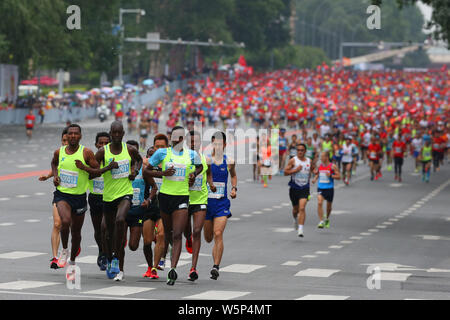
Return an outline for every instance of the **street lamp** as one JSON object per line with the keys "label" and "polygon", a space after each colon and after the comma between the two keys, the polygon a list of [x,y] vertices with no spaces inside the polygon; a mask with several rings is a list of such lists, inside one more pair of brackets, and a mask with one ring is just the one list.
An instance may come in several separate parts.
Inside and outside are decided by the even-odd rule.
{"label": "street lamp", "polygon": [[141,9],[124,9],[120,8],[119,11],[119,24],[121,35],[120,34],[120,39],[121,47],[119,51],[119,67],[118,65],[119,71],[119,85],[123,86],[123,59],[122,50],[124,34],[124,28],[122,19],[122,15],[125,13],[133,13],[140,14],[142,17],[146,14],[145,10]]}

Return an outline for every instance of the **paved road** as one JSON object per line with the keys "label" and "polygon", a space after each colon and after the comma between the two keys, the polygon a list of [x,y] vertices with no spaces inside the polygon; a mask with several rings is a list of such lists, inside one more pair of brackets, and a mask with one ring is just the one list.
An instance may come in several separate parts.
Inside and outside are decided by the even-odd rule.
{"label": "paved road", "polygon": [[[186,280],[190,266],[190,255],[183,249],[178,271],[179,279],[173,288],[165,284],[167,269],[161,273],[159,281],[141,278],[146,269],[141,245],[137,252],[126,250],[125,281],[120,283],[107,279],[95,263],[97,253],[90,219],[88,214],[82,231],[82,251],[77,262],[82,271],[81,290],[66,289],[64,271],[48,269],[51,256],[50,235],[52,226],[51,205],[53,188],[51,182],[38,182],[36,176],[24,177],[11,174],[30,172],[37,172],[49,169],[51,154],[59,144],[61,125],[47,125],[35,129],[33,140],[27,144],[23,128],[15,126],[0,127],[0,258],[0,268],[2,275],[0,282],[0,299],[252,299],[287,300],[304,299],[450,299],[450,259],[448,252],[450,241],[450,215],[449,211],[450,167],[447,163],[438,175],[433,173],[430,184],[423,183],[419,176],[412,174],[412,159],[406,160],[403,184],[394,181],[392,172],[384,171],[384,176],[377,182],[369,182],[367,166],[360,166],[353,182],[347,187],[338,182],[330,229],[320,230],[316,228],[318,222],[316,195],[308,204],[304,239],[298,238],[292,226],[291,207],[288,195],[287,177],[274,176],[267,189],[252,181],[251,166],[238,165],[239,190],[237,199],[232,201],[232,217],[225,232],[225,248],[219,281],[210,280],[208,275],[212,265],[211,244],[202,243],[198,269],[200,277],[194,284]],[[109,126],[92,120],[83,124],[83,144],[93,149],[95,133]],[[368,290],[367,285],[369,265],[377,265],[381,271],[381,289]]]}

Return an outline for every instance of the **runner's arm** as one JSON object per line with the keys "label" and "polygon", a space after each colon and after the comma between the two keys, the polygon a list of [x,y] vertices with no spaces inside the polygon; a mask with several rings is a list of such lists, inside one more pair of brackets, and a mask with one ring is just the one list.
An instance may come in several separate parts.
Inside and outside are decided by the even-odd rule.
{"label": "runner's arm", "polygon": [[129,178],[132,182],[138,174],[142,166],[143,160],[138,151],[136,148],[131,146],[127,145],[128,152],[130,155],[132,159],[131,168],[131,175],[130,173]]}
{"label": "runner's arm", "polygon": [[144,180],[147,184],[151,186],[152,189],[149,196],[149,198],[152,202],[155,199],[158,188],[156,183],[153,178],[150,174],[151,171],[149,170],[143,170],[143,176]]}
{"label": "runner's arm", "polygon": [[59,149],[57,149],[54,153],[53,160],[52,158],[51,165],[52,171],[54,179],[53,178],[53,182],[56,188],[59,185],[60,181],[60,179],[58,175],[59,156]]}
{"label": "runner's arm", "polygon": [[340,171],[338,167],[334,164],[333,163],[332,168],[334,173],[331,177],[336,180],[339,180],[341,177]]}
{"label": "runner's arm", "polygon": [[235,199],[236,197],[237,185],[237,176],[235,168],[235,164],[234,160],[230,159],[229,162],[230,162],[228,166],[231,179],[232,190],[231,191],[230,195],[232,199]]}
{"label": "runner's arm", "polygon": [[84,157],[85,161],[89,166],[85,166],[80,160],[75,160],[76,166],[80,169],[89,173],[89,179],[93,179],[100,176],[104,173],[114,168],[118,168],[118,163],[113,160],[109,165],[104,167],[100,169],[99,161],[99,157],[97,156],[102,149],[98,151],[96,155],[93,154],[92,150],[86,148],[83,153],[84,153]]}
{"label": "runner's arm", "polygon": [[53,177],[53,172],[51,169],[47,175],[42,175],[37,179],[40,181],[45,181],[52,177]]}

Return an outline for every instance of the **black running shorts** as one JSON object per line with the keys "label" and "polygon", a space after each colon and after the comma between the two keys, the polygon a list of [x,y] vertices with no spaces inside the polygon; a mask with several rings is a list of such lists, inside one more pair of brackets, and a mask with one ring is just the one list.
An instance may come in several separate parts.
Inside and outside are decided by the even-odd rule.
{"label": "black running shorts", "polygon": [[188,210],[189,199],[188,195],[184,196],[168,195],[167,194],[159,193],[158,198],[159,203],[160,211],[167,214],[171,214],[175,211],[184,209]]}
{"label": "black running shorts", "polygon": [[290,188],[289,192],[289,196],[292,204],[294,206],[298,206],[299,204],[299,200],[301,199],[305,199],[309,200],[310,193],[310,189],[308,188],[302,189],[298,189]]}
{"label": "black running shorts", "polygon": [[86,193],[85,193],[81,195],[74,195],[61,192],[57,189],[54,193],[53,203],[57,204],[57,203],[61,201],[66,201],[64,202],[68,203],[71,208],[73,214],[82,216],[87,210],[87,204]]}

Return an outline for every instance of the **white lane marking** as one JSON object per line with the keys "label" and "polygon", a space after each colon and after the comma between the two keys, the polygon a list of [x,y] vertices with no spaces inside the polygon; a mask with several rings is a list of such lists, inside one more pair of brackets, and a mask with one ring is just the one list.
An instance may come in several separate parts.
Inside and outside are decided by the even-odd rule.
{"label": "white lane marking", "polygon": [[278,209],[283,208],[280,206],[274,206],[271,208]]}
{"label": "white lane marking", "polygon": [[27,198],[31,196],[27,195],[18,195],[15,197],[20,198]]}
{"label": "white lane marking", "polygon": [[19,259],[32,257],[41,255],[45,255],[46,253],[35,252],[19,251],[14,251],[12,252],[0,254],[0,258],[7,259]]}
{"label": "white lane marking", "polygon": [[315,255],[305,255],[301,257],[304,258],[308,258],[312,259],[318,257]]}
{"label": "white lane marking", "polygon": [[444,220],[449,221],[450,221],[450,217],[448,217]]}
{"label": "white lane marking", "polygon": [[352,212],[344,210],[343,210],[333,210],[332,213],[334,215],[348,214]]}
{"label": "white lane marking", "polygon": [[152,290],[156,289],[155,288],[145,287],[146,288],[138,287],[116,286],[110,286],[112,287],[108,287],[100,289],[83,292],[81,293],[86,294],[103,295],[122,296],[123,296],[140,293]]}
{"label": "white lane marking", "polygon": [[365,236],[369,236],[373,233],[367,232],[363,232],[361,233],[360,234],[360,235]]}
{"label": "white lane marking", "polygon": [[393,225],[393,222],[387,221],[382,223],[385,225]]}
{"label": "white lane marking", "polygon": [[46,193],[38,192],[36,193],[35,194],[35,195],[40,196],[46,195]]}
{"label": "white lane marking", "polygon": [[449,241],[450,239],[449,237],[446,237],[434,235],[415,235],[415,237],[419,237],[423,239],[424,240],[445,240]]}
{"label": "white lane marking", "polygon": [[31,289],[38,288],[46,286],[58,285],[63,283],[52,282],[34,281],[28,281],[18,280],[20,281],[15,281],[11,282],[3,283],[0,284],[0,289],[16,290]]}
{"label": "white lane marking", "polygon": [[367,231],[372,232],[377,232],[380,230],[376,229],[370,229]]}
{"label": "white lane marking", "polygon": [[345,244],[349,244],[353,243],[353,241],[347,240],[342,240],[344,241],[340,241],[340,243]]}
{"label": "white lane marking", "polygon": [[252,214],[263,214],[263,212],[261,211],[253,211]]}
{"label": "white lane marking", "polygon": [[414,204],[413,207],[414,208],[419,208],[422,206],[418,204]]}
{"label": "white lane marking", "polygon": [[358,240],[363,239],[363,237],[355,236],[350,237],[351,240]]}
{"label": "white lane marking", "polygon": [[323,269],[311,268],[307,268],[309,269],[302,270],[298,272],[295,276],[312,277],[318,277],[327,278],[336,273],[342,270],[334,269]]}
{"label": "white lane marking", "polygon": [[403,282],[407,280],[412,274],[410,273],[396,273],[386,272],[382,272],[380,273],[381,279],[381,281],[396,281]]}
{"label": "white lane marking", "polygon": [[229,218],[228,221],[238,221],[242,219],[239,218],[231,217],[233,218]]}
{"label": "white lane marking", "polygon": [[23,165],[16,165],[17,168],[30,168],[37,167],[37,165],[35,164],[25,164]]}
{"label": "white lane marking", "polygon": [[78,258],[77,256],[76,261],[76,263],[92,264],[96,264],[97,262],[97,256],[91,255],[87,255],[89,256],[85,256]]}
{"label": "white lane marking", "polygon": [[286,233],[294,231],[294,229],[292,228],[273,228],[273,232],[284,233]]}
{"label": "white lane marking", "polygon": [[251,292],[229,291],[210,290],[199,294],[183,297],[183,299],[191,299],[210,300],[228,300],[237,298],[250,294]]}
{"label": "white lane marking", "polygon": [[296,266],[302,263],[300,262],[302,261],[288,261],[282,264],[284,266]]}
{"label": "white lane marking", "polygon": [[290,203],[283,203],[280,205],[285,206],[289,206],[292,204]]}
{"label": "white lane marking", "polygon": [[253,215],[249,214],[242,214],[242,217],[250,217]]}
{"label": "white lane marking", "polygon": [[2,198],[0,198],[0,201],[7,201],[11,199],[7,197],[6,197]]}
{"label": "white lane marking", "polygon": [[431,268],[426,270],[428,271],[426,272],[435,273],[449,273],[450,271],[449,269],[441,269]]}
{"label": "white lane marking", "polygon": [[395,222],[400,221],[396,218],[389,218],[391,219],[387,219],[392,222]]}
{"label": "white lane marking", "polygon": [[31,223],[36,223],[42,221],[38,219],[27,219],[29,220],[24,220],[24,222]]}
{"label": "white lane marking", "polygon": [[329,251],[316,251],[315,254],[323,255],[328,254],[329,254]]}
{"label": "white lane marking", "polygon": [[251,182],[254,180],[252,179],[247,179],[244,181]]}
{"label": "white lane marking", "polygon": [[375,227],[381,229],[387,228],[387,226],[385,225],[379,225]]}
{"label": "white lane marking", "polygon": [[267,267],[265,265],[261,265],[243,264],[233,264],[231,265],[230,265],[220,269],[222,273],[223,272],[242,273],[250,273],[259,269]]}
{"label": "white lane marking", "polygon": [[349,298],[349,296],[328,295],[321,295],[309,294],[295,300],[345,300]]}
{"label": "white lane marking", "polygon": [[11,226],[15,225],[15,223],[7,222],[5,223],[0,223],[0,226]]}
{"label": "white lane marking", "polygon": [[401,183],[391,183],[390,186],[393,187],[397,187],[395,188],[401,187],[404,185]]}
{"label": "white lane marking", "polygon": [[270,208],[266,208],[262,210],[266,211],[271,211],[274,209]]}
{"label": "white lane marking", "polygon": [[340,249],[344,246],[336,245],[332,245],[327,248],[334,249]]}

